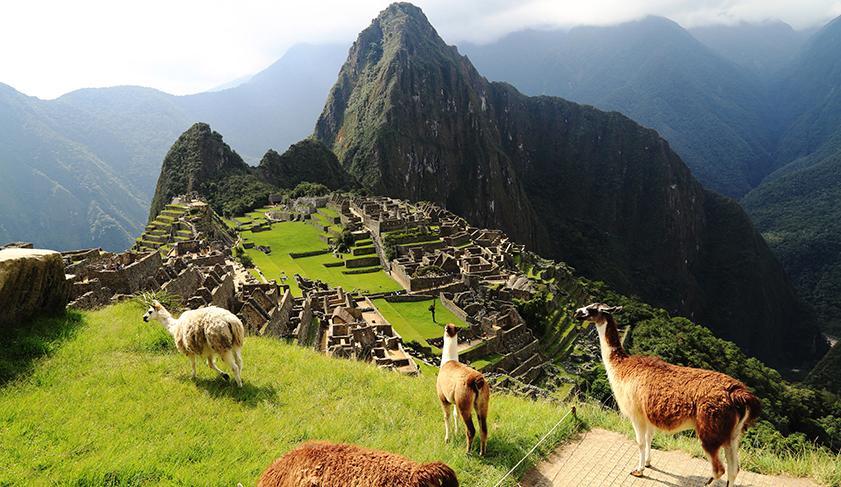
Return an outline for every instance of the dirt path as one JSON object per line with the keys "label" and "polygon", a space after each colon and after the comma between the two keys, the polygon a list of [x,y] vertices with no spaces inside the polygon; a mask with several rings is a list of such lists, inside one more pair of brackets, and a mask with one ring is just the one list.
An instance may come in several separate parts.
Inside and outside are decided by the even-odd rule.
{"label": "dirt path", "polygon": [[[620,434],[599,429],[595,429],[588,432],[581,438],[564,445],[553,453],[543,462],[527,473],[521,482],[522,486],[611,486],[616,485],[627,486],[662,487],[703,486],[710,477],[710,464],[705,460],[694,458],[683,452],[651,450],[652,467],[645,469],[645,478],[634,478],[628,473],[636,467],[638,452],[637,445]],[[742,487],[818,487],[811,480],[761,475],[741,470],[735,484]],[[712,485],[716,487],[726,486],[726,476]]]}

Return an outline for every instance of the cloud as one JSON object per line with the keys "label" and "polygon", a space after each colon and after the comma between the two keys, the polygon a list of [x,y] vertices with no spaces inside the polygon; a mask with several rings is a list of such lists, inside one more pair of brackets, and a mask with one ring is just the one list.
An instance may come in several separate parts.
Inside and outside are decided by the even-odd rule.
{"label": "cloud", "polygon": [[[4,19],[0,35],[0,81],[32,95],[49,98],[77,88],[131,84],[149,86],[178,94],[197,92],[258,71],[280,57],[289,46],[301,42],[351,41],[390,2],[379,0],[351,0],[290,1],[246,0],[241,1],[157,0],[130,3],[105,0],[52,1],[36,0],[16,0],[0,3],[0,18]],[[782,19],[797,27],[809,27],[841,14],[841,0],[637,0],[590,0],[586,2],[565,0],[420,0],[416,1],[448,43],[487,42],[512,31],[530,27],[565,27],[584,24],[606,25],[631,20],[650,14],[667,16],[687,27],[713,23],[757,22],[769,19]]]}

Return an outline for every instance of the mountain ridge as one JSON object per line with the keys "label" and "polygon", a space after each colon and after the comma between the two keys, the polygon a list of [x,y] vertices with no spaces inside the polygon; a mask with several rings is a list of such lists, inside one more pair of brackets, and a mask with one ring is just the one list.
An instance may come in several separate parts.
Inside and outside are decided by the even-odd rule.
{"label": "mountain ridge", "polygon": [[[479,226],[495,226],[548,257],[562,257],[589,277],[604,278],[622,292],[639,293],[644,299],[705,323],[719,335],[735,341],[750,352],[775,363],[796,363],[823,351],[815,323],[793,293],[780,266],[737,203],[704,190],[663,138],[617,112],[607,113],[550,96],[527,97],[508,84],[488,82],[454,47],[445,45],[419,8],[402,3],[389,6],[361,33],[351,49],[316,126],[315,136],[333,150],[344,167],[368,189],[401,198],[436,201]],[[746,241],[729,244],[716,229],[718,224],[742,235]],[[763,323],[745,332],[740,330],[745,322]]]}

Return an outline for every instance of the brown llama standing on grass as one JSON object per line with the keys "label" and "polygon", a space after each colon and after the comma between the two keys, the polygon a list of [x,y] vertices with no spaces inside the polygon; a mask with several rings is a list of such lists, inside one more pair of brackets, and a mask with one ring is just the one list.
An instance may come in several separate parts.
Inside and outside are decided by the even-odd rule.
{"label": "brown llama standing on grass", "polygon": [[[487,420],[490,392],[490,388],[484,376],[479,372],[459,362],[458,357],[457,337],[458,329],[454,324],[447,324],[445,328],[441,364],[436,384],[437,394],[444,412],[445,432],[445,443],[450,440],[450,421],[452,408],[454,404],[466,427],[467,443],[467,453],[469,453],[475,433],[475,429],[472,419],[472,413],[475,408],[480,430],[480,455],[484,455],[486,450],[487,436]],[[456,431],[457,420],[453,416],[453,427]]]}
{"label": "brown llama standing on grass", "polygon": [[756,420],[760,412],[761,404],[757,397],[741,382],[725,374],[701,369],[671,365],[656,357],[631,355],[627,354],[621,344],[616,323],[612,315],[622,309],[601,304],[592,304],[575,311],[575,317],[580,320],[593,322],[598,329],[602,358],[613,393],[620,410],[632,423],[640,453],[638,466],[630,474],[641,478],[645,467],[650,466],[651,443],[655,429],[670,432],[694,429],[712,465],[713,475],[707,485],[720,478],[726,472],[718,456],[720,449],[724,448],[727,464],[728,486],[733,486],[739,470],[738,447],[741,433]]}
{"label": "brown llama standing on grass", "polygon": [[310,441],[299,446],[275,461],[262,475],[258,483],[258,487],[299,487],[326,486],[359,487],[458,487],[459,483],[453,470],[442,462],[436,462],[421,464],[396,454],[370,449],[348,444],[336,444],[325,442]]}

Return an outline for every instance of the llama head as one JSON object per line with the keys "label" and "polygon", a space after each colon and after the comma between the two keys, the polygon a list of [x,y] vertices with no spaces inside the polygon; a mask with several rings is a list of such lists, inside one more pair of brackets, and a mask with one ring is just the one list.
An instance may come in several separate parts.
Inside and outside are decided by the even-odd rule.
{"label": "llama head", "polygon": [[144,322],[149,322],[150,319],[158,319],[161,315],[161,311],[165,308],[156,300],[154,300],[143,316]]}
{"label": "llama head", "polygon": [[580,321],[589,321],[599,325],[605,324],[609,316],[622,310],[622,307],[618,306],[611,306],[601,303],[594,303],[587,306],[580,308],[575,311],[574,317]]}
{"label": "llama head", "polygon": [[455,324],[451,323],[448,323],[445,327],[445,336],[448,337],[452,338],[456,338],[458,333],[458,328]]}

